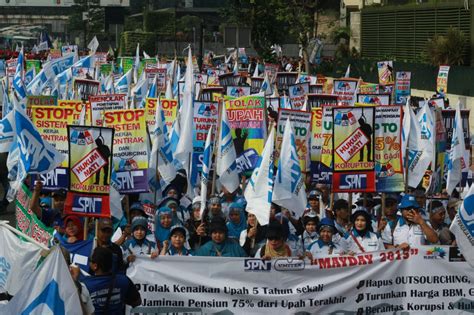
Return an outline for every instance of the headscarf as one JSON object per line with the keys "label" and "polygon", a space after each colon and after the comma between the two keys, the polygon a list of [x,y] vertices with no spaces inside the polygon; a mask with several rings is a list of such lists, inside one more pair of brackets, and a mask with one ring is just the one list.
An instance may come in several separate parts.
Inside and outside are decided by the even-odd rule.
{"label": "headscarf", "polygon": [[[229,220],[226,225],[227,225],[228,231],[228,237],[231,238],[239,239],[241,232],[247,228],[247,222],[244,211],[241,205],[237,203],[232,203],[229,207]],[[239,223],[235,223],[231,220],[230,215],[231,212],[238,212],[240,216],[240,218]]]}
{"label": "headscarf", "polygon": [[[171,229],[171,227],[177,223],[175,218],[173,217],[172,210],[168,207],[163,207],[159,208],[157,216],[156,214],[155,225],[155,235],[157,242],[161,243],[162,245],[163,241],[168,240]],[[172,221],[170,227],[166,228],[161,225],[161,220],[160,220],[162,215],[169,215]]]}
{"label": "headscarf", "polygon": [[276,238],[281,239],[282,243],[280,247],[274,250],[269,244],[269,240],[268,239],[265,248],[264,255],[273,258],[283,257],[287,257],[291,256],[291,251],[289,247],[285,242],[285,227],[280,223],[276,221],[272,221],[268,226],[266,235],[267,239]]}
{"label": "headscarf", "polygon": [[[353,224],[353,228],[357,233],[359,236],[363,237],[369,232],[372,230],[371,225],[371,217],[369,213],[364,209],[361,209],[354,212],[351,217],[351,220]],[[362,230],[358,230],[355,225],[356,218],[360,216],[364,217],[366,221],[366,225],[364,229]]]}

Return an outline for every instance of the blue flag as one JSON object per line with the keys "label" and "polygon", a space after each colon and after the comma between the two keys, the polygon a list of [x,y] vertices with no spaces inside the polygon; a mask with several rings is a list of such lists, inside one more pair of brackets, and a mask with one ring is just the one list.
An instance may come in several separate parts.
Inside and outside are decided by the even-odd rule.
{"label": "blue flag", "polygon": [[26,89],[24,84],[23,77],[24,67],[23,69],[24,59],[23,48],[22,48],[18,56],[17,60],[17,64],[15,74],[13,80],[13,87],[20,99],[22,99],[26,98],[27,94],[26,93]]}

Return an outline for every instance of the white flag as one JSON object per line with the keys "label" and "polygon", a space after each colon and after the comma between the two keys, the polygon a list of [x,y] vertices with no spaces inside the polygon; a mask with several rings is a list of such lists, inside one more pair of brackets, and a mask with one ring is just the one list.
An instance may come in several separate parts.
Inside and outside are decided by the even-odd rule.
{"label": "white flag", "polygon": [[32,275],[41,256],[40,254],[41,248],[34,244],[22,241],[12,232],[2,225],[8,223],[2,222],[0,225],[0,279],[0,293],[7,292],[12,295],[16,295],[28,278]]}
{"label": "white flag", "polygon": [[402,133],[402,156],[403,166],[405,169],[407,154],[407,146],[410,132],[411,118],[414,114],[412,109],[410,105],[410,97],[408,97],[403,112]]}
{"label": "white flag", "polygon": [[96,36],[94,36],[94,37],[90,42],[87,47],[90,51],[91,50],[90,54],[92,55],[96,53],[98,46],[99,48],[99,43]]}
{"label": "white flag", "polygon": [[307,203],[304,180],[301,171],[299,158],[296,149],[296,145],[294,133],[289,119],[288,117],[285,128],[280,153],[277,172],[275,180],[272,198],[273,202],[291,211],[295,212],[297,217],[303,214]]}
{"label": "white flag", "polygon": [[408,185],[415,188],[420,182],[429,166],[432,161],[432,156],[434,148],[432,139],[434,136],[434,122],[429,119],[430,115],[426,112],[430,110],[427,102],[422,108],[416,117],[411,116],[408,150]]}
{"label": "white flag", "polygon": [[216,173],[219,177],[219,182],[231,193],[235,191],[239,186],[239,178],[236,163],[236,153],[226,112],[225,104],[222,105],[221,127],[219,133],[216,161]]}
{"label": "white flag", "polygon": [[274,165],[273,155],[275,138],[275,128],[272,127],[261,156],[256,167],[253,172],[245,191],[244,195],[247,202],[246,211],[255,215],[260,225],[265,225],[269,223],[270,215],[270,210],[272,199]]}
{"label": "white flag", "polygon": [[201,199],[200,214],[200,218],[203,219],[202,216],[204,211],[206,207],[207,195],[207,188],[209,180],[210,172],[212,161],[213,146],[212,145],[211,140],[213,129],[212,125],[209,129],[204,148],[203,157],[202,169],[201,184]]}
{"label": "white flag", "polygon": [[6,305],[0,305],[0,314],[32,314],[36,315],[49,314],[55,314],[82,315],[82,310],[79,295],[61,251],[59,247],[54,247],[52,251],[45,260],[38,268],[25,282],[23,286],[12,299]]}
{"label": "white flag", "polygon": [[256,64],[254,72],[252,76],[254,78],[258,78],[259,76],[259,68],[258,70],[259,65],[257,61],[257,64]]}
{"label": "white flag", "polygon": [[456,241],[459,248],[468,263],[474,268],[474,184],[472,184],[450,227],[451,232],[455,235]]}
{"label": "white flag", "polygon": [[138,81],[138,72],[140,64],[140,63],[139,44],[138,42],[136,50],[136,54],[134,63],[133,68],[133,80],[136,84]]}
{"label": "white flag", "polygon": [[447,163],[447,184],[446,189],[449,195],[451,195],[455,188],[460,182],[462,178],[462,171],[468,160],[468,156],[464,153],[466,152],[465,148],[464,135],[463,130],[460,109],[459,105],[456,110],[454,124],[453,133],[451,141],[451,148],[447,155],[448,160]]}
{"label": "white flag", "polygon": [[349,64],[346,70],[345,76],[343,77],[348,78],[350,77],[350,64]]}

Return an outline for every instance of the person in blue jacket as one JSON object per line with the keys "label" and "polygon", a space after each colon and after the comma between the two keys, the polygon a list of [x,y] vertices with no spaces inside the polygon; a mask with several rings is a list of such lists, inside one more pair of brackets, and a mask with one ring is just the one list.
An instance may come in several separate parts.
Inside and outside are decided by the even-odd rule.
{"label": "person in blue jacket", "polygon": [[202,246],[196,251],[195,256],[210,256],[233,257],[245,257],[247,256],[245,252],[241,246],[237,242],[228,239],[227,234],[227,229],[226,224],[224,220],[219,218],[213,219],[209,225],[209,231],[211,235],[211,240]]}

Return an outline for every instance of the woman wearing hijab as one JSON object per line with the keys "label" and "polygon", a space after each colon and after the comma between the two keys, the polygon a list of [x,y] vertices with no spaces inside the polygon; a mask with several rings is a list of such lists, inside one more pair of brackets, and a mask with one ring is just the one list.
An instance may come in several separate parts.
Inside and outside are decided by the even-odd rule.
{"label": "woman wearing hijab", "polygon": [[319,238],[308,246],[305,255],[311,260],[316,258],[339,255],[341,253],[341,249],[339,244],[333,242],[333,237],[336,232],[336,228],[333,220],[328,218],[323,218],[320,222],[318,229],[319,233]]}
{"label": "woman wearing hijab", "polygon": [[285,242],[287,235],[283,226],[283,225],[276,221],[271,221],[267,228],[266,236],[267,240],[266,244],[261,247],[257,252],[255,256],[257,258],[261,258],[267,260],[284,257],[291,257],[292,253],[290,248]]}
{"label": "woman wearing hijab", "polygon": [[186,222],[185,227],[189,233],[189,238],[188,242],[189,242],[190,249],[194,251],[212,239],[208,236],[207,229],[207,223],[200,218],[201,213],[200,209],[201,205],[201,201],[200,197],[196,197],[193,201],[192,206],[192,210],[190,213],[190,219]]}
{"label": "woman wearing hijab", "polygon": [[255,215],[251,213],[248,213],[247,225],[247,229],[243,230],[240,235],[240,244],[246,252],[249,257],[254,257],[258,249],[264,244],[266,240],[265,235],[266,237],[266,227],[263,227],[259,224]]}
{"label": "woman wearing hijab", "polygon": [[247,256],[245,252],[239,244],[234,241],[229,240],[227,237],[227,228],[224,220],[219,218],[214,218],[209,225],[209,231],[211,235],[211,240],[197,250],[195,254],[197,256],[210,256],[233,257],[245,257]]}
{"label": "woman wearing hijab", "polygon": [[345,253],[351,255],[363,253],[367,252],[371,252],[385,249],[383,242],[380,238],[376,233],[372,232],[371,215],[366,211],[361,209],[354,212],[351,217],[352,227],[345,235],[343,241],[343,245]]}
{"label": "woman wearing hijab", "polygon": [[228,223],[227,221],[228,237],[230,239],[239,240],[241,232],[247,228],[247,224],[245,215],[244,210],[241,204],[235,202],[230,204],[229,208]]}
{"label": "woman wearing hijab", "polygon": [[155,235],[157,243],[161,246],[163,245],[163,242],[169,238],[170,232],[171,227],[176,224],[177,219],[173,215],[172,210],[168,207],[162,207],[158,209],[155,221]]}

